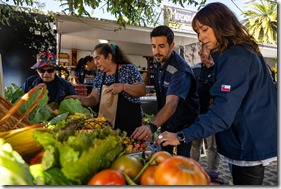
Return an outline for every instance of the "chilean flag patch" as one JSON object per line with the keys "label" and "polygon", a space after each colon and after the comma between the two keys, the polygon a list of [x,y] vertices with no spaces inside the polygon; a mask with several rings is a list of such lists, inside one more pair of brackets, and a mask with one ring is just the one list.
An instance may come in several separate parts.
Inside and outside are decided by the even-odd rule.
{"label": "chilean flag patch", "polygon": [[221,91],[228,92],[230,92],[231,89],[231,85],[227,85],[223,84],[221,86]]}

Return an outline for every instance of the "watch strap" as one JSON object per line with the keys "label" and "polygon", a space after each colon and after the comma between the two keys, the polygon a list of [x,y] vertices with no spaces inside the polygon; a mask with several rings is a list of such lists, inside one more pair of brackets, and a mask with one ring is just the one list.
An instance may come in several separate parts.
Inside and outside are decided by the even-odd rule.
{"label": "watch strap", "polygon": [[158,128],[154,123],[150,122],[147,124],[149,125],[152,132],[152,133],[156,132]]}
{"label": "watch strap", "polygon": [[182,132],[177,132],[177,139],[178,139],[180,143],[186,143],[184,133]]}

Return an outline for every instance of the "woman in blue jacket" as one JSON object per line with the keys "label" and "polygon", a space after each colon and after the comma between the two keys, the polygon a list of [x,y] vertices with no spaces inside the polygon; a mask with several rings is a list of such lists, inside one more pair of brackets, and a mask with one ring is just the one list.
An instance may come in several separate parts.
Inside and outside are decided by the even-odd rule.
{"label": "woman in blue jacket", "polygon": [[197,120],[189,127],[177,133],[163,132],[156,141],[158,144],[167,145],[178,145],[183,142],[187,143],[200,138],[205,138],[213,134],[216,134],[218,152],[224,156],[227,162],[231,164],[231,170],[234,185],[262,185],[264,176],[264,167],[272,161],[277,159],[277,92],[265,62],[260,52],[258,45],[242,24],[238,20],[228,7],[221,3],[210,3],[197,12],[192,22],[193,29],[198,34],[198,38],[211,52],[212,57],[215,63],[215,82],[211,90],[211,94],[214,98],[213,106],[206,114],[199,116]]}

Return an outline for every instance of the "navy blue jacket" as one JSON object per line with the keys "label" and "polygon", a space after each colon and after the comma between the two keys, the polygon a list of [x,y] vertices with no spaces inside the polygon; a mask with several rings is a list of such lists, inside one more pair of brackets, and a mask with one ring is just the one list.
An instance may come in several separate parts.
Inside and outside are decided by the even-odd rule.
{"label": "navy blue jacket", "polygon": [[157,98],[158,106],[159,111],[165,105],[166,101],[166,96],[171,94],[179,96],[180,99],[175,112],[166,122],[166,123],[161,126],[162,131],[168,130],[166,131],[176,132],[181,130],[185,127],[193,123],[198,116],[199,112],[199,101],[197,93],[196,83],[195,78],[193,72],[191,68],[185,61],[185,60],[174,51],[162,67],[159,62],[158,65],[154,72],[155,74],[155,86]]}
{"label": "navy blue jacket", "polygon": [[[64,79],[56,75],[54,81],[53,81],[49,83],[45,83],[47,85],[49,101],[47,103],[56,102],[58,106],[64,99],[66,96],[71,95],[77,95],[77,93],[74,88],[72,84]],[[39,75],[33,75],[26,79],[26,80],[22,87],[23,92],[26,93],[34,87],[40,83],[44,83],[43,81],[40,77]]]}
{"label": "navy blue jacket", "polygon": [[213,107],[205,114],[198,117],[197,121],[188,128],[183,131],[187,142],[197,139],[206,137],[216,133],[218,152],[223,155],[231,159],[250,161],[263,160],[268,158],[277,156],[277,92],[265,63],[263,57],[257,55],[250,47],[235,46],[226,50],[220,56],[218,52],[212,53],[215,64],[215,82],[211,90],[211,94],[214,98]]}

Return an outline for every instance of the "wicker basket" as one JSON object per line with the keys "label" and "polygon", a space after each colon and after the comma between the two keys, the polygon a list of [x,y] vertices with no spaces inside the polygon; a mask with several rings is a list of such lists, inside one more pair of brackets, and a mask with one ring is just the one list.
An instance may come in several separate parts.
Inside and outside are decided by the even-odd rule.
{"label": "wicker basket", "polygon": [[[0,138],[2,138],[8,143],[10,143],[14,150],[18,152],[25,160],[25,157],[34,155],[39,152],[42,148],[42,146],[38,145],[34,139],[32,135],[35,130],[48,130],[42,127],[46,124],[45,123],[37,124],[32,125],[27,117],[29,114],[36,106],[43,97],[46,90],[46,84],[39,84],[29,91],[29,92],[22,96],[22,98],[13,105],[2,97],[0,97]],[[31,96],[35,94],[37,90],[41,90],[35,101],[33,103],[22,115],[18,110]]]}
{"label": "wicker basket", "polygon": [[[19,100],[13,105],[5,99],[0,96],[0,132],[7,131],[24,127],[32,125],[29,121],[27,117],[32,110],[33,110],[43,97],[46,90],[46,84],[42,83],[36,86],[29,91],[29,92],[22,96],[20,100]],[[18,110],[31,96],[35,94],[37,90],[41,90],[39,95],[38,95],[36,99],[26,112],[25,111],[22,115]]]}

